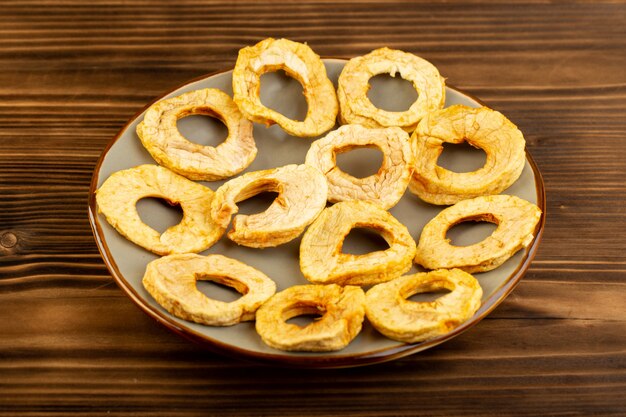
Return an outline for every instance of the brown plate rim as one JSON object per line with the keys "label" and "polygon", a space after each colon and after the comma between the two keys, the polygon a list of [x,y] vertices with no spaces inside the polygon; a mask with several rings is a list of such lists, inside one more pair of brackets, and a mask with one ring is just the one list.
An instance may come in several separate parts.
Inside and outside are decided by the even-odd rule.
{"label": "brown plate rim", "polygon": [[[95,166],[90,184],[88,202],[88,214],[90,225],[100,253],[106,266],[118,285],[139,308],[159,323],[175,333],[193,341],[214,352],[239,359],[245,359],[258,363],[303,368],[331,368],[364,366],[393,360],[431,348],[455,337],[477,324],[502,302],[515,288],[528,269],[536,253],[544,231],[546,212],[546,198],[544,182],[538,166],[526,149],[526,158],[533,171],[537,196],[537,204],[542,212],[540,220],[536,227],[534,240],[527,248],[523,259],[514,272],[492,295],[479,311],[480,313],[452,331],[440,337],[424,342],[382,349],[361,354],[301,356],[283,353],[271,354],[252,351],[240,348],[203,335],[189,328],[182,327],[165,314],[151,307],[143,299],[126,280],[119,270],[104,238],[97,214],[95,195],[101,167],[108,152],[133,122],[150,106],[170,94],[188,85],[233,70],[227,69],[210,73],[185,82],[155,99],[133,115],[104,148]],[[481,100],[450,85],[446,86],[484,106]],[[348,61],[347,58],[325,57],[324,60]]]}

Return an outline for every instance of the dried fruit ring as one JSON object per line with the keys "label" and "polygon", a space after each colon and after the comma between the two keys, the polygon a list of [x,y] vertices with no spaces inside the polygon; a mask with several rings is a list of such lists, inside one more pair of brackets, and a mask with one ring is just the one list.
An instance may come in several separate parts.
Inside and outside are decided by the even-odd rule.
{"label": "dried fruit ring", "polygon": [[[366,315],[368,319],[377,330],[391,339],[408,343],[421,342],[447,333],[472,317],[481,305],[482,290],[477,280],[471,275],[459,269],[446,270],[442,269],[424,273],[418,273],[397,278],[391,281],[374,286],[366,294]],[[422,302],[408,300],[412,295],[436,291],[443,289],[451,291],[431,302]]]}
{"label": "dried fruit ring", "polygon": [[210,214],[215,222],[225,228],[230,222],[231,216],[238,211],[237,203],[265,191],[275,192],[279,193],[272,204],[264,212],[251,215],[236,215],[232,223],[232,227],[227,236],[235,242],[241,245],[258,248],[276,246],[287,242],[299,236],[304,230],[318,215],[326,205],[327,193],[326,179],[320,171],[307,165],[289,165],[278,168],[247,173],[227,182],[216,191]]}
{"label": "dried fruit ring", "polygon": [[[327,76],[325,67],[319,56],[307,45],[285,39],[278,39],[268,38],[250,47],[246,47],[240,50],[233,73],[233,83],[234,99],[241,110],[250,120],[268,125],[276,123],[291,135],[308,137],[320,135],[333,127],[338,113],[338,105],[334,86]],[[260,98],[260,76],[267,72],[273,71],[281,69],[301,83],[308,106],[306,118],[302,121],[293,120],[263,105]]]}
{"label": "dried fruit ring", "polygon": [[[384,47],[373,51],[366,55],[353,58],[346,64],[339,77],[337,94],[340,106],[340,120],[342,124],[354,123],[374,128],[397,126],[409,132],[413,131],[420,120],[429,112],[443,108],[445,101],[445,81],[435,66],[423,59],[410,53]],[[375,107],[366,95],[370,87],[368,80],[374,76],[385,73],[395,76],[398,72],[402,78],[411,82],[418,93],[418,97],[408,110],[401,112],[391,112]]]}
{"label": "dried fruit ring", "polygon": [[[173,315],[185,320],[213,326],[229,326],[244,321],[254,320],[256,310],[275,293],[276,285],[269,277],[257,270],[239,261],[220,255],[201,256],[194,254],[182,254],[163,257],[148,263],[142,282],[145,288],[160,305]],[[210,298],[197,289],[196,280],[207,280],[231,287],[243,295],[233,302],[224,302]]]}
{"label": "dried fruit ring", "polygon": [[[210,208],[214,193],[209,188],[189,180],[163,167],[148,164],[116,172],[109,177],[95,193],[99,211],[103,213],[108,222],[121,234],[136,244],[159,255],[178,253],[199,252],[208,248],[216,242],[224,232],[223,228],[214,223],[207,214]],[[144,223],[137,212],[136,204],[141,198],[154,197],[165,199],[171,204],[180,204],[183,212],[183,217],[180,223],[169,228],[161,234]]]}
{"label": "dried fruit ring", "polygon": [[[257,151],[252,132],[253,124],[243,116],[232,99],[225,93],[216,89],[203,89],[185,93],[176,97],[159,101],[151,106],[146,112],[143,120],[137,127],[137,133],[143,145],[158,163],[190,179],[210,181],[228,178],[244,170],[255,158]],[[195,114],[202,114],[219,118],[228,128],[228,136],[225,141],[216,147],[200,145],[189,141],[181,135],[176,125],[178,119]]]}
{"label": "dried fruit ring", "polygon": [[[502,114],[486,107],[474,108],[460,105],[456,105],[428,115],[421,121],[413,135],[412,142],[416,148],[415,170],[409,186],[410,191],[417,195],[424,201],[435,204],[453,204],[461,200],[482,195],[497,194],[505,190],[518,179],[525,165],[525,140],[521,132]],[[486,154],[486,161],[484,166],[476,171],[459,173],[451,171],[437,165],[437,160],[443,149],[443,143],[461,143],[465,141],[477,148],[483,149]]]}
{"label": "dried fruit ring", "polygon": [[[404,225],[397,220],[389,213],[376,204],[357,200],[340,202],[324,210],[303,236],[300,248],[300,268],[306,279],[313,283],[322,284],[335,283],[343,285],[370,285],[390,280],[408,271],[412,265],[412,259],[415,253],[415,243]],[[386,250],[357,255],[342,253],[343,241],[350,231],[356,227],[373,229],[380,233],[390,247]]]}
{"label": "dried fruit ring", "polygon": [[[293,286],[276,294],[258,309],[256,319],[256,330],[266,344],[277,349],[291,351],[308,351],[323,352],[340,350],[349,344],[361,330],[365,312],[364,307],[365,294],[360,287],[349,286],[343,287],[332,284],[330,285],[303,285]],[[296,324],[286,323],[289,319],[301,315],[321,315],[320,318],[307,325],[302,327]]]}
{"label": "dried fruit ring", "polygon": [[[448,268],[459,268],[471,273],[491,270],[499,266],[520,249],[528,246],[533,240],[535,229],[541,217],[541,210],[534,204],[515,196],[507,195],[494,195],[465,200],[443,210],[425,225],[421,233],[415,258],[415,262],[429,269]],[[455,225],[467,221],[484,221],[497,224],[497,228],[490,236],[480,242],[467,246],[453,246],[446,237],[447,231]]]}
{"label": "dried fruit ring", "polygon": [[[325,137],[313,142],[306,156],[306,163],[319,169],[325,174],[328,182],[328,199],[332,202],[351,200],[363,200],[377,203],[385,209],[393,207],[402,197],[411,178],[414,157],[408,134],[400,128],[394,127],[379,129],[369,129],[359,125],[345,125],[331,132]],[[336,164],[336,154],[347,151],[358,147],[371,147],[378,148],[383,154],[383,161],[378,173],[364,178],[356,178],[342,171]]]}

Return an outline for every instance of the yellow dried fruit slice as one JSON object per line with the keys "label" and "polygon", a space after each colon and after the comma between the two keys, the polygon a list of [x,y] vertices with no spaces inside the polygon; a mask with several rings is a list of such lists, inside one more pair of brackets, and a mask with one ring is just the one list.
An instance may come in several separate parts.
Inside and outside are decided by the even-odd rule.
{"label": "yellow dried fruit slice", "polygon": [[[220,255],[201,256],[194,254],[180,254],[162,257],[149,263],[142,281],[144,287],[160,305],[173,315],[182,319],[212,326],[230,326],[243,321],[254,320],[257,309],[276,292],[276,285],[271,279],[261,272],[239,261]],[[197,289],[198,280],[208,280],[233,288],[243,296],[232,302],[224,302],[210,298]]]}
{"label": "yellow dried fruit slice", "polygon": [[[258,309],[256,319],[256,330],[266,344],[276,349],[291,351],[327,352],[343,349],[354,339],[361,330],[365,312],[364,307],[365,294],[360,287],[349,286],[343,287],[332,284],[330,285],[301,285],[293,286],[276,294]],[[302,326],[286,322],[291,318],[303,315],[322,315],[307,326]]]}
{"label": "yellow dried fruit slice", "polygon": [[[377,330],[391,339],[408,343],[422,342],[448,333],[472,317],[481,306],[482,290],[478,281],[471,275],[459,269],[440,269],[426,273],[418,273],[397,278],[391,281],[374,286],[366,294],[366,315],[368,319]],[[415,294],[434,292],[440,290],[451,291],[433,301],[412,301],[407,299]]]}
{"label": "yellow dried fruit slice", "polygon": [[[525,164],[525,140],[521,131],[502,114],[486,107],[475,108],[459,105],[454,105],[443,110],[429,114],[422,120],[413,134],[412,142],[415,146],[415,169],[408,189],[428,203],[444,205],[455,203],[464,199],[485,195],[498,194],[514,183],[520,176]],[[443,150],[443,142],[456,144],[466,142],[472,146],[484,150],[486,154],[486,161],[484,167],[472,172],[454,172],[437,165],[437,161]]]}
{"label": "yellow dried fruit slice", "polygon": [[278,193],[277,197],[264,212],[251,215],[236,215],[232,223],[232,227],[226,236],[240,245],[259,248],[276,246],[294,239],[314,220],[325,207],[327,198],[327,184],[324,175],[316,168],[306,165],[288,165],[279,168],[250,172],[228,181],[216,191],[210,214],[214,221],[222,227],[228,227],[232,216],[238,211],[237,203],[265,191]]}
{"label": "yellow dried fruit slice", "polygon": [[[318,136],[332,128],[335,124],[338,109],[338,105],[334,87],[327,75],[325,67],[320,57],[308,45],[284,39],[268,38],[252,46],[240,50],[233,73],[233,83],[234,99],[243,113],[252,121],[269,125],[276,123],[291,135],[306,137]],[[260,98],[260,78],[263,73],[282,70],[302,84],[304,95],[308,104],[308,110],[304,121],[293,120],[263,105]]]}
{"label": "yellow dried fruit slice", "polygon": [[[257,150],[253,136],[253,124],[244,117],[228,94],[216,89],[203,89],[185,93],[173,98],[162,100],[152,105],[146,112],[143,120],[137,127],[136,131],[143,145],[158,163],[181,175],[193,180],[213,181],[230,177],[243,171],[255,158]],[[225,124],[228,130],[228,136],[225,141],[216,147],[200,145],[189,141],[179,131],[176,124],[177,120],[186,116],[202,114],[218,118]]]}
{"label": "yellow dried fruit slice", "polygon": [[[320,284],[336,283],[343,285],[370,285],[390,280],[403,274],[411,268],[416,246],[406,227],[386,211],[376,204],[357,200],[340,202],[324,210],[303,235],[300,248],[300,268],[306,279],[313,283]],[[368,228],[379,232],[389,245],[388,249],[360,255],[342,253],[343,240],[353,228]]]}
{"label": "yellow dried fruit slice", "polygon": [[[420,120],[428,113],[443,108],[445,101],[445,81],[435,66],[429,62],[413,54],[384,47],[373,51],[366,55],[351,59],[344,67],[339,77],[337,94],[340,106],[340,120],[342,124],[359,124],[373,128],[398,126],[409,132],[413,131]],[[387,111],[376,107],[367,97],[367,93],[370,88],[369,79],[380,74],[389,74],[394,77],[398,73],[404,80],[411,81],[419,96],[407,111],[400,112]]]}
{"label": "yellow dried fruit slice", "polygon": [[[160,255],[177,253],[200,252],[210,247],[221,237],[225,229],[213,222],[208,214],[214,194],[209,188],[189,180],[163,167],[148,164],[116,172],[109,177],[95,193],[99,211],[103,213],[107,221],[122,235],[139,246]],[[179,204],[183,212],[183,217],[180,223],[169,228],[161,234],[143,222],[139,216],[136,205],[139,200],[148,197],[162,198],[172,204]]]}
{"label": "yellow dried fruit slice", "polygon": [[[379,129],[371,129],[358,125],[344,125],[328,134],[323,138],[313,142],[306,156],[306,164],[316,167],[325,174],[328,182],[328,201],[335,202],[353,200],[371,201],[378,204],[385,209],[393,207],[402,197],[411,178],[414,157],[408,134],[400,128],[394,127]],[[363,178],[357,178],[342,171],[336,164],[336,154],[359,147],[369,147],[378,148],[383,154],[383,161],[379,170],[376,174]]]}
{"label": "yellow dried fruit slice", "polygon": [[[498,267],[519,250],[528,246],[533,240],[536,227],[541,217],[541,210],[534,204],[513,195],[497,195],[493,196],[483,196],[465,200],[443,210],[425,225],[422,231],[417,248],[415,262],[429,269],[450,268],[459,268],[469,273],[488,271]],[[450,227],[466,221],[484,221],[494,223],[498,226],[492,234],[480,242],[467,246],[453,246],[445,236]]]}

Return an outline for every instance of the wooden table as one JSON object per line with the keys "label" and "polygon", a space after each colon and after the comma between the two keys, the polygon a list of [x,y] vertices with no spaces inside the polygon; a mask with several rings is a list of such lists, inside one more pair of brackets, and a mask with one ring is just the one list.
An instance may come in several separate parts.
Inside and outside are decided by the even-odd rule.
{"label": "wooden table", "polygon": [[[626,2],[565,4],[469,2],[434,3],[299,1],[276,4],[268,2],[154,1],[6,0],[0,14],[0,415],[133,415],[140,416],[237,415],[370,415],[626,415],[626,161]],[[115,284],[98,253],[87,218],[87,196],[93,168],[104,147],[131,116],[156,97],[190,79],[234,65],[238,49],[269,36],[306,41],[322,56],[356,56],[384,45],[417,53],[436,64],[450,84],[477,96],[506,115],[525,133],[529,150],[543,174],[547,193],[547,224],[539,252],[525,278],[508,299],[475,328],[436,348],[388,363],[359,368],[311,371],[271,368],[213,354],[164,329],[137,308]]]}

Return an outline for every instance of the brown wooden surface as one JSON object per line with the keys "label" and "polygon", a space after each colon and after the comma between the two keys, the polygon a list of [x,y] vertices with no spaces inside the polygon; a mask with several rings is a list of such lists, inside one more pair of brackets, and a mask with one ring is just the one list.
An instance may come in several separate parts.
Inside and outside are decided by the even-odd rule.
{"label": "brown wooden surface", "polygon": [[[626,118],[626,3],[505,3],[317,2],[295,1],[286,3],[189,1],[6,1],[0,6],[0,415],[111,415],[160,416],[216,415],[357,416],[419,415],[626,415]],[[449,83],[477,96],[506,115],[524,131],[530,151],[544,175],[548,204],[546,230],[537,256],[525,278],[510,297],[478,326],[440,347],[393,362],[363,368],[311,371],[270,368],[219,356],[190,343],[154,323],[118,289],[101,260],[87,220],[87,193],[94,166],[102,149],[131,116],[152,99],[189,79],[234,65],[238,49],[270,36],[306,41],[322,56],[354,56],[384,45],[417,53],[437,65]]]}

